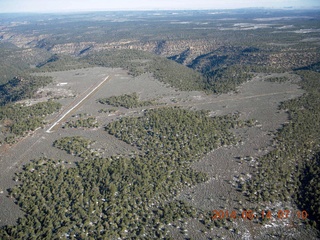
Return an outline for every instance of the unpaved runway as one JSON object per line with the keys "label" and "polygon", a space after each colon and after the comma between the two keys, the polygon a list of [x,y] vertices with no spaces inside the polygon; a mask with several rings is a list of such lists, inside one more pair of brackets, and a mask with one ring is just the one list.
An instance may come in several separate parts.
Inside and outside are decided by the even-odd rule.
{"label": "unpaved runway", "polygon": [[[196,169],[202,171],[207,168],[210,177],[216,177],[216,174],[226,176],[218,181],[212,178],[210,182],[199,185],[189,192],[181,192],[180,197],[185,200],[190,193],[194,199],[193,204],[209,209],[219,206],[212,203],[208,198],[213,199],[218,203],[224,200],[214,198],[218,190],[228,189],[219,194],[229,197],[229,186],[225,186],[232,176],[242,171],[242,167],[233,161],[234,156],[255,155],[252,149],[260,147],[260,141],[267,143],[265,133],[276,128],[286,120],[286,114],[280,118],[276,113],[279,102],[294,98],[304,93],[294,84],[280,84],[265,82],[256,79],[245,84],[239,88],[239,93],[235,94],[209,95],[199,92],[183,92],[163,86],[158,82],[146,76],[134,79],[117,70],[94,69],[96,70],[85,69],[54,73],[58,81],[68,81],[68,85],[62,88],[69,88],[78,94],[77,99],[60,99],[65,106],[63,111],[51,117],[51,124],[44,129],[39,129],[30,136],[26,137],[5,151],[0,153],[0,167],[1,171],[0,186],[4,192],[0,196],[0,225],[13,224],[21,212],[11,199],[6,197],[6,189],[10,188],[16,184],[12,179],[15,172],[20,171],[23,165],[33,159],[43,156],[70,161],[78,161],[62,151],[52,147],[53,141],[62,137],[77,135],[86,136],[89,132],[81,130],[77,131],[73,130],[53,131],[71,112],[82,112],[97,115],[99,108],[105,107],[96,102],[96,99],[113,95],[119,95],[130,92],[137,92],[148,100],[154,96],[158,96],[162,103],[166,105],[153,106],[149,108],[156,108],[172,106],[192,107],[212,111],[216,116],[239,111],[244,119],[256,119],[263,125],[261,130],[254,128],[243,133],[247,143],[239,149],[235,147],[231,149],[222,148],[210,154],[198,163]],[[121,116],[136,116],[140,113],[142,108],[133,110],[120,108]],[[117,118],[106,114],[99,114],[101,128],[105,124]],[[116,144],[120,146],[120,143],[103,135],[97,141],[102,141],[106,144]],[[177,99],[177,103],[172,102],[171,99]],[[97,130],[104,133],[103,128]],[[112,77],[106,78],[107,74]]]}
{"label": "unpaved runway", "polygon": [[90,96],[100,87],[102,86],[102,84],[106,82],[109,78],[109,76],[108,75],[105,79],[96,86],[93,86],[93,88],[90,92],[90,90],[92,87],[89,89],[88,88],[89,93],[87,94],[80,100],[75,101],[75,103],[70,105],[72,106],[71,107],[66,109],[67,111],[56,121],[53,124],[53,125],[45,132],[50,133],[52,129],[62,121],[65,117],[82,103]]}

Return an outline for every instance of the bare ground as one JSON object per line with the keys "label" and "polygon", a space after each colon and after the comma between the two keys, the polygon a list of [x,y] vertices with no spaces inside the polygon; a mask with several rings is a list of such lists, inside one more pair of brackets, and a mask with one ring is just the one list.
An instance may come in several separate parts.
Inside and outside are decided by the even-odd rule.
{"label": "bare ground", "polygon": [[[184,200],[192,205],[205,210],[223,209],[231,211],[235,210],[239,211],[243,208],[249,209],[259,205],[247,203],[241,192],[236,191],[237,181],[250,176],[250,165],[254,165],[254,159],[270,150],[270,144],[274,133],[287,119],[287,113],[277,110],[280,102],[300,96],[304,92],[294,83],[271,83],[263,80],[269,76],[263,74],[257,75],[253,80],[244,84],[238,88],[237,93],[214,95],[209,95],[199,92],[182,92],[167,86],[155,80],[148,74],[135,78],[127,75],[125,71],[118,69],[96,68],[49,73],[44,74],[54,77],[54,85],[46,87],[54,91],[69,93],[59,100],[64,106],[63,111],[82,93],[108,75],[112,76],[110,80],[104,84],[91,96],[63,120],[67,122],[72,114],[86,113],[97,117],[100,127],[96,129],[62,129],[60,124],[51,134],[45,132],[49,124],[43,129],[38,129],[34,134],[23,139],[16,144],[7,149],[0,149],[0,167],[1,171],[0,186],[0,205],[0,225],[13,224],[21,212],[11,199],[6,197],[6,190],[16,184],[12,180],[15,172],[20,171],[23,165],[33,159],[43,156],[58,159],[64,159],[70,162],[79,161],[79,158],[71,156],[60,150],[51,146],[56,139],[66,136],[84,136],[95,141],[94,148],[102,152],[105,157],[116,154],[129,154],[138,150],[137,149],[107,134],[102,128],[108,123],[124,116],[136,116],[141,115],[144,108],[132,109],[118,108],[117,114],[99,113],[100,109],[113,108],[96,102],[99,98],[128,93],[137,92],[143,100],[155,100],[168,106],[179,106],[197,109],[205,109],[210,111],[212,116],[240,112],[242,119],[254,119],[258,121],[257,126],[233,130],[239,141],[236,146],[225,146],[209,153],[193,165],[194,169],[208,173],[209,181],[208,181],[181,192],[177,198]],[[184,229],[183,235],[181,229],[172,226],[169,228],[175,239],[183,239],[188,236],[197,239],[219,238],[234,239],[244,235],[243,239],[254,239],[259,235],[254,222],[245,222],[240,220],[231,224],[231,229],[237,227],[241,232],[237,234],[230,230],[214,228],[208,231],[197,221],[190,219],[181,223],[174,223]],[[252,156],[253,161],[239,161],[239,157]],[[59,114],[53,114],[47,118],[49,123]],[[295,82],[297,76],[288,74]],[[71,97],[71,93],[76,97]]]}

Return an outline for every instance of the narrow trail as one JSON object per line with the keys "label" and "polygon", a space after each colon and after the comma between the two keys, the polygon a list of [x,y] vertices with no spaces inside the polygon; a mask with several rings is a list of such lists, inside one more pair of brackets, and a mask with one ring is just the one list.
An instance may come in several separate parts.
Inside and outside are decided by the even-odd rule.
{"label": "narrow trail", "polygon": [[[295,90],[293,91],[286,91],[282,92],[270,93],[255,95],[242,97],[226,98],[228,99],[215,100],[203,102],[191,104],[192,105],[197,106],[195,105],[199,105],[211,103],[218,103],[228,101],[235,101],[239,100],[250,99],[262,97],[269,96],[279,95],[291,93],[296,93],[297,91]],[[189,104],[187,103],[186,103],[187,105]],[[184,105],[186,104],[181,104]]]}

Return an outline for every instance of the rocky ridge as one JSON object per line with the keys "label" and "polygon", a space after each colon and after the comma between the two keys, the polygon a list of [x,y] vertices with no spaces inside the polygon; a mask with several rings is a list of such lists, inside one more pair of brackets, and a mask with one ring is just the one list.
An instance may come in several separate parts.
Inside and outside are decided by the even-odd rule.
{"label": "rocky ridge", "polygon": [[103,50],[118,49],[132,49],[145,51],[154,53],[171,59],[185,65],[192,66],[196,64],[202,64],[201,61],[206,62],[210,59],[215,58],[226,58],[236,60],[238,64],[247,64],[253,63],[257,65],[289,69],[302,67],[314,64],[318,62],[320,58],[320,54],[318,50],[301,52],[303,51],[291,48],[278,52],[272,52],[248,51],[244,48],[231,46],[227,43],[222,43],[215,39],[208,39],[204,38],[194,39],[168,40],[153,40],[145,41],[137,39],[124,39],[114,42],[104,42],[102,43],[93,41],[87,42],[52,43],[51,38],[54,37],[49,35],[23,34],[17,34],[13,33],[3,28],[0,34],[0,42],[9,42],[20,48],[25,48],[27,53],[29,49],[40,49],[45,50],[53,54],[64,54],[76,56],[87,54],[93,52],[98,52]]}

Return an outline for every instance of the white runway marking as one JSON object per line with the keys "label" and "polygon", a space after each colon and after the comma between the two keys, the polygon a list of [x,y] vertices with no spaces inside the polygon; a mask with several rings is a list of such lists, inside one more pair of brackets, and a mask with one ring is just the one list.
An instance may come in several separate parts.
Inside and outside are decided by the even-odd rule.
{"label": "white runway marking", "polygon": [[84,97],[75,105],[70,109],[55,122],[46,132],[49,133],[51,133],[52,128],[54,128],[58,123],[59,125],[60,121],[74,109],[78,106],[87,98],[97,89],[106,81],[108,80],[109,76],[108,76],[100,83],[91,91]]}

